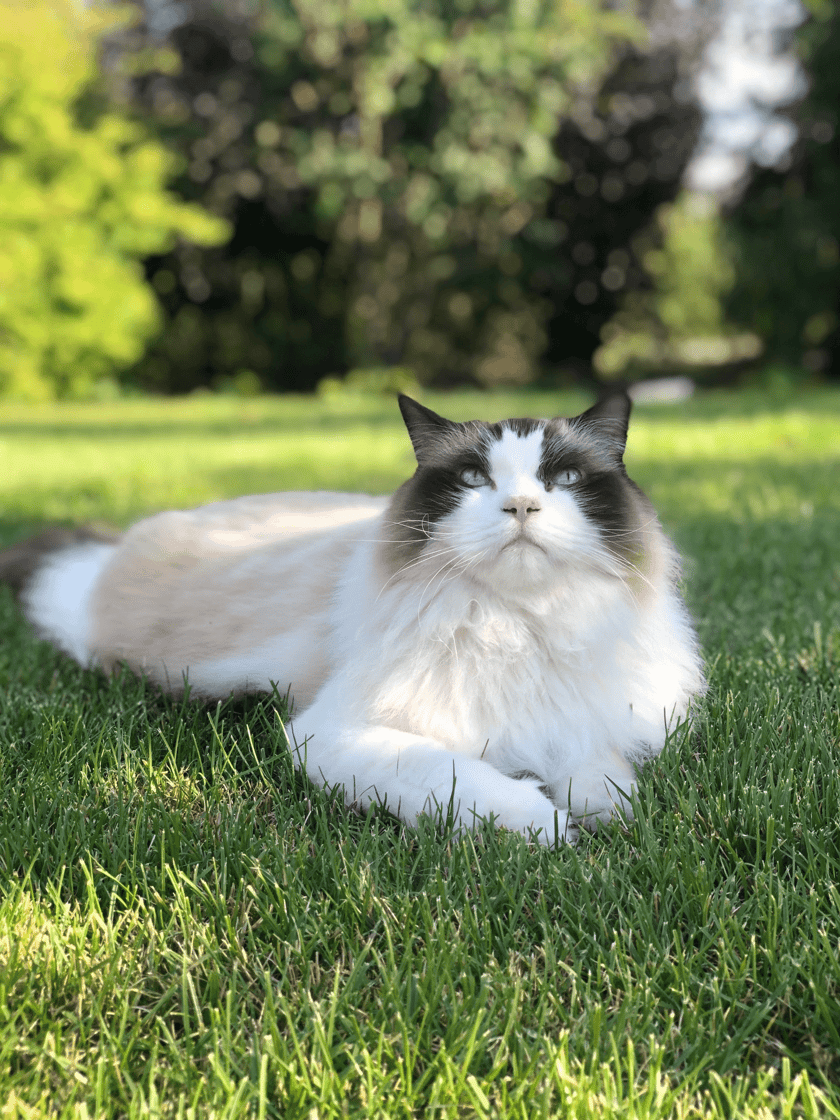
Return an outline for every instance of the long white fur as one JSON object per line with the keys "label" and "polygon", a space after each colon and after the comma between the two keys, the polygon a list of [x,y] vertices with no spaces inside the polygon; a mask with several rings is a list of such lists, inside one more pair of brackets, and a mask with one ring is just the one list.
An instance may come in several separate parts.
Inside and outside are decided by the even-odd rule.
{"label": "long white fur", "polygon": [[[674,555],[658,527],[651,530],[653,559],[635,587],[622,575],[569,489],[546,490],[538,478],[542,432],[522,437],[510,429],[489,449],[493,485],[467,491],[460,505],[436,524],[421,556],[395,572],[382,559],[394,531],[385,501],[352,495],[267,495],[151,518],[130,530],[119,547],[86,544],[59,554],[30,590],[27,611],[39,628],[80,661],[112,666],[121,660],[173,690],[187,678],[194,693],[210,696],[290,684],[296,701],[289,742],[310,777],[328,786],[343,785],[349,802],[363,808],[378,801],[410,823],[439,806],[465,828],[481,817],[548,842],[570,835],[573,817],[596,819],[628,806],[638,758],[657,753],[704,681],[692,628],[671,577]],[[522,502],[537,511],[525,520],[504,511]]]}
{"label": "long white fur", "polygon": [[91,637],[92,617],[90,607],[91,594],[102,573],[116,551],[115,544],[89,542],[55,554],[47,559],[23,595],[24,610],[37,631],[82,664],[87,666],[94,658]]}

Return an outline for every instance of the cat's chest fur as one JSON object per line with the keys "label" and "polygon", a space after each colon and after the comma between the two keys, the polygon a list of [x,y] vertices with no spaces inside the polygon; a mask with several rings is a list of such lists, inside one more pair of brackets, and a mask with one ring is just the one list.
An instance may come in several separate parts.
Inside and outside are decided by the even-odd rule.
{"label": "cat's chest fur", "polygon": [[344,585],[345,606],[340,612],[344,650],[376,649],[378,666],[366,671],[364,656],[355,658],[358,692],[370,697],[368,716],[406,731],[431,736],[443,743],[493,758],[522,747],[531,759],[537,750],[561,751],[571,738],[587,741],[598,731],[627,738],[638,674],[633,669],[637,613],[620,584],[589,573],[571,575],[568,588],[514,602],[467,578],[455,577],[441,588],[426,587],[426,595],[404,597],[404,589],[383,587],[373,578],[364,586],[351,580]]}

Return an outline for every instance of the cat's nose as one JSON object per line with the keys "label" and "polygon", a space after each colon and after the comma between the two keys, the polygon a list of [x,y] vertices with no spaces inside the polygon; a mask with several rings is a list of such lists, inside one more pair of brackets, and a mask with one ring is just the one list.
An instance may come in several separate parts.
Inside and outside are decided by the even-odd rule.
{"label": "cat's nose", "polygon": [[539,500],[533,496],[515,496],[509,498],[503,508],[503,512],[508,512],[523,524],[533,514],[540,511],[541,507]]}

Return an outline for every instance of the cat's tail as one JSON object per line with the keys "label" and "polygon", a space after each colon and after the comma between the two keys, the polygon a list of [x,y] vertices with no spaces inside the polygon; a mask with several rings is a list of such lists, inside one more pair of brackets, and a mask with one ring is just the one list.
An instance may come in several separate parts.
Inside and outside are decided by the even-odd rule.
{"label": "cat's tail", "polygon": [[92,593],[101,573],[114,554],[118,537],[93,528],[65,529],[54,528],[0,551],[0,581],[9,584],[17,594],[24,613],[40,634],[85,666],[92,660],[90,602]]}

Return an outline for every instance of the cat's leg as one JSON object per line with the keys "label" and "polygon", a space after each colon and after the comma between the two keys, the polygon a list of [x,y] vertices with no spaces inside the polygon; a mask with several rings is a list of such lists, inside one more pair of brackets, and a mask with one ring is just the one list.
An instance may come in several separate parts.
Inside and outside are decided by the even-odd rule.
{"label": "cat's leg", "polygon": [[556,807],[534,780],[518,780],[508,777],[481,759],[456,753],[438,741],[381,725],[340,725],[326,706],[318,701],[293,722],[289,741],[298,763],[313,781],[329,787],[343,786],[348,804],[361,809],[378,803],[411,825],[423,814],[451,813],[455,828],[473,828],[480,820],[493,818],[495,824],[548,844],[575,838],[568,811]]}
{"label": "cat's leg", "polygon": [[631,821],[633,817],[631,798],[636,786],[635,768],[630,761],[616,752],[609,752],[609,758],[598,758],[594,764],[578,767],[561,783],[552,786],[551,791],[557,804],[567,804],[574,819],[588,829],[595,830],[598,824],[619,816]]}

